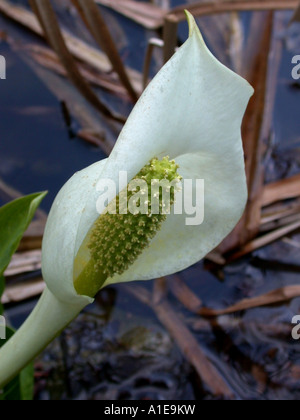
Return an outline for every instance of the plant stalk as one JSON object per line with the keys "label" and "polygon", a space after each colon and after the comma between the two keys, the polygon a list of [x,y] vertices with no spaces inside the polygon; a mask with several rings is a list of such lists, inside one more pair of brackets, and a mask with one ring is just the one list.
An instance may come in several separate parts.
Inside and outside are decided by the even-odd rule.
{"label": "plant stalk", "polygon": [[40,354],[55,337],[59,335],[62,330],[81,312],[85,305],[81,304],[69,304],[59,300],[46,288],[38,303],[31,314],[21,327],[15,334],[0,350],[0,390],[6,385],[28,364],[39,354]]}

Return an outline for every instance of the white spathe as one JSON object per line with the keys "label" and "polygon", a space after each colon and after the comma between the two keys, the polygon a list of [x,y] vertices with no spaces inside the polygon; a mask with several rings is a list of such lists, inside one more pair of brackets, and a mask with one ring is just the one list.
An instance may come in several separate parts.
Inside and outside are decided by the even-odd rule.
{"label": "white spathe", "polygon": [[157,75],[141,97],[130,116],[109,158],[74,175],[61,190],[50,213],[43,242],[43,275],[50,290],[64,300],[87,299],[76,294],[73,284],[73,265],[74,259],[86,235],[98,217],[96,203],[99,196],[95,186],[100,179],[112,179],[118,184],[119,171],[127,171],[130,180],[154,157],[170,156],[180,165],[179,173],[186,179],[205,179],[205,222],[199,226],[186,226],[186,215],[170,215],[150,246],[124,274],[108,280],[106,284],[127,281],[150,279],[180,271],[197,262],[220,243],[236,225],[244,210],[247,199],[247,191],[241,133],[241,122],[253,89],[245,80],[221,64],[208,50],[193,17],[188,13],[190,32],[189,38]]}
{"label": "white spathe", "polygon": [[0,350],[0,389],[6,384],[44,348],[93,299],[77,295],[73,283],[73,273],[74,259],[88,232],[98,217],[96,205],[99,194],[96,187],[100,179],[111,179],[117,183],[120,171],[127,171],[129,181],[154,157],[171,156],[180,166],[180,173],[184,179],[205,179],[205,222],[199,226],[185,226],[186,215],[178,216],[170,215],[150,246],[124,274],[108,280],[106,284],[118,282],[153,278],[173,273],[188,267],[202,258],[219,243],[234,227],[242,215],[247,199],[247,193],[241,135],[241,122],[253,89],[246,81],[219,63],[208,50],[192,16],[188,14],[190,37],[154,79],[140,99],[129,118],[109,158],[97,163],[74,175],[65,185],[59,193],[50,212],[43,241],[42,268],[47,287],[35,309],[20,329]]}

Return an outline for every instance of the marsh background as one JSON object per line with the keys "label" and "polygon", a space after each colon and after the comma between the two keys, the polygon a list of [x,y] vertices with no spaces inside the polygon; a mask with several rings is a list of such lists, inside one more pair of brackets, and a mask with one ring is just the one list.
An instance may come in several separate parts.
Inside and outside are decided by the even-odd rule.
{"label": "marsh background", "polygon": [[[259,219],[255,230],[233,249],[222,248],[202,262],[175,276],[150,282],[110,287],[102,291],[94,303],[36,360],[35,399],[159,399],[209,399],[232,398],[237,399],[298,400],[300,396],[300,342],[291,338],[291,319],[300,312],[300,274],[299,193],[300,153],[299,82],[292,79],[292,57],[300,53],[300,23],[289,24],[294,11],[282,10],[277,12],[261,11],[234,12],[199,17],[198,22],[210,47],[222,62],[250,79],[257,89],[257,98],[246,117],[246,128],[256,124],[260,116],[264,116],[255,136],[246,135],[246,151],[256,156],[255,177],[263,177],[264,181],[255,197],[265,194],[263,204],[259,201]],[[13,265],[7,270],[6,314],[14,328],[20,326],[35,304],[41,288],[40,255],[41,236],[47,213],[58,191],[73,173],[105,157],[118,135],[122,124],[100,113],[88,103],[64,74],[63,68],[44,40],[6,11],[17,5],[30,10],[27,0],[8,1],[0,0],[0,52],[7,60],[7,80],[0,80],[0,201],[1,205],[21,194],[50,190],[32,228],[23,241]],[[144,24],[102,4],[100,9],[125,65],[136,71],[137,85],[142,89],[141,77],[149,39],[163,37],[162,24],[157,21],[157,29],[147,29]],[[113,72],[102,72],[81,60],[80,65],[101,101],[113,112],[127,117],[134,104]],[[87,44],[99,48],[70,1],[52,0],[60,25]],[[196,1],[158,1],[136,3],[149,3],[165,14],[173,8],[184,5],[189,9]],[[155,47],[151,61],[150,76],[154,76],[163,63],[163,50]],[[206,308],[223,310],[244,300],[235,310],[223,315],[208,317]],[[187,23],[181,22],[178,27],[177,44],[181,44],[187,37]],[[270,184],[274,186],[272,202],[266,200],[264,187]],[[144,9],[154,27],[156,14]],[[291,296],[284,293],[292,286],[299,286]],[[253,28],[262,30],[259,44]],[[286,195],[282,193],[282,180],[287,180],[285,187]],[[253,240],[263,238],[259,246]],[[277,290],[271,298],[265,294]],[[286,229],[278,236],[278,228]],[[263,296],[259,301],[251,300]]]}

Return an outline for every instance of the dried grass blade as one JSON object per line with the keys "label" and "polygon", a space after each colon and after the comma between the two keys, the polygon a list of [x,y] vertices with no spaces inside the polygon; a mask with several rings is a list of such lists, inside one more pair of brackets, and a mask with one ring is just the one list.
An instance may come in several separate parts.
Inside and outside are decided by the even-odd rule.
{"label": "dried grass blade", "polygon": [[283,200],[295,198],[300,196],[300,174],[289,178],[285,179],[269,184],[264,187],[263,196],[263,206],[267,206],[276,202]]}
{"label": "dried grass blade", "polygon": [[294,285],[292,286],[288,286],[251,299],[245,299],[223,310],[215,310],[207,308],[201,308],[198,312],[198,314],[203,316],[210,317],[220,316],[258,307],[276,304],[288,301],[300,296],[300,285]]}
{"label": "dried grass blade", "polygon": [[[86,43],[77,37],[62,29],[61,31],[67,47],[74,57],[90,66],[102,74],[111,72],[111,65],[106,55],[97,49]],[[0,12],[7,17],[22,25],[36,34],[43,37],[44,35],[41,25],[35,15],[29,10],[24,8],[24,7],[13,4],[5,0],[0,0]],[[127,67],[126,70],[136,91],[140,93],[142,92],[142,79],[140,73],[132,69]]]}
{"label": "dried grass blade", "polygon": [[93,0],[72,0],[75,5],[83,16],[87,26],[98,44],[107,55],[112,65],[114,70],[118,75],[121,82],[127,90],[133,101],[137,102],[138,96],[134,89],[128,76],[116,46],[99,8]]}
{"label": "dried grass blade", "polygon": [[[104,89],[115,94],[125,100],[130,100],[127,92],[124,87],[120,83],[116,83],[116,79],[110,74],[99,74],[99,72],[84,63],[78,63],[78,67],[80,72],[89,83],[93,86],[99,87]],[[47,47],[41,46],[37,44],[32,44],[24,45],[22,44],[20,48],[27,53],[38,63],[42,66],[55,72],[67,78],[67,74],[65,69],[61,63],[56,53],[51,49]]]}
{"label": "dried grass blade", "polygon": [[163,36],[164,40],[164,62],[166,63],[173,55],[175,51],[177,44],[177,32],[179,20],[178,19],[175,15],[171,14],[165,17],[164,24]]}
{"label": "dried grass blade", "polygon": [[[198,16],[231,12],[253,11],[288,10],[293,10],[297,8],[300,0],[246,0],[242,1],[238,0],[228,0],[230,1],[219,2],[213,1],[215,2],[200,3],[198,2],[190,5],[188,9],[193,15]],[[186,5],[180,6],[173,9],[169,12],[176,15],[180,21],[185,20],[185,15],[184,10],[186,7]]]}
{"label": "dried grass blade", "polygon": [[231,262],[244,256],[254,251],[270,244],[295,231],[300,229],[300,221],[296,222],[288,225],[273,231],[265,235],[259,237],[248,243],[242,247],[235,253],[228,258],[227,262]]}
{"label": "dried grass blade", "polygon": [[59,26],[55,13],[49,0],[45,0],[41,1],[37,0],[28,0],[33,10],[36,14],[44,30],[50,44],[58,55],[70,79],[85,98],[99,111],[109,118],[111,118],[124,123],[124,118],[114,115],[107,106],[102,103],[79,72],[76,63],[66,45]]}
{"label": "dried grass blade", "polygon": [[274,205],[263,209],[261,223],[262,225],[274,221],[293,215],[297,214],[300,215],[300,199],[296,200],[295,200],[291,203],[286,203],[284,202],[277,205]]}
{"label": "dried grass blade", "polygon": [[129,18],[148,29],[153,30],[159,29],[163,25],[163,21],[165,13],[166,12],[159,7],[145,2],[138,2],[131,0],[96,0],[96,3],[108,7]]}
{"label": "dried grass blade", "polygon": [[169,288],[173,295],[188,309],[192,312],[197,313],[202,306],[202,301],[192,291],[181,278],[177,275],[172,275],[168,280]]}
{"label": "dried grass blade", "polygon": [[27,299],[32,298],[39,295],[43,292],[45,288],[45,284],[43,280],[39,278],[40,279],[23,282],[20,284],[13,285],[11,286],[7,286],[4,292],[1,300],[2,304],[14,303],[23,301]]}
{"label": "dried grass blade", "polygon": [[292,18],[290,23],[296,22],[300,22],[300,2],[298,6],[298,7],[295,12]]}
{"label": "dried grass blade", "polygon": [[264,22],[260,29],[260,46],[255,55],[248,69],[247,78],[254,87],[256,92],[249,105],[243,124],[243,139],[246,162],[246,171],[248,183],[249,197],[248,204],[244,216],[238,225],[232,233],[223,243],[219,248],[223,252],[227,252],[244,244],[255,237],[259,233],[261,215],[263,184],[264,179],[262,162],[263,158],[263,153],[262,134],[264,111],[265,109],[269,56],[266,52],[270,50],[272,37],[273,17],[273,13],[270,12]]}
{"label": "dried grass blade", "polygon": [[21,253],[17,253],[13,256],[11,261],[9,265],[4,274],[6,276],[13,276],[27,272],[31,272],[36,271],[41,269],[41,250],[34,250]]}

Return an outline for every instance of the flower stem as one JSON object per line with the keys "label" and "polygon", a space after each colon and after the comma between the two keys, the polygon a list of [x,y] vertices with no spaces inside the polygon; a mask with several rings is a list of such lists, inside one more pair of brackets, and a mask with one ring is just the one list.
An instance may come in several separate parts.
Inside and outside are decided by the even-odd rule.
{"label": "flower stem", "polygon": [[31,314],[19,330],[15,334],[0,350],[0,389],[6,385],[52,341],[80,312],[85,307],[81,304],[71,305],[65,302],[59,300],[47,289],[46,289],[35,308]]}

